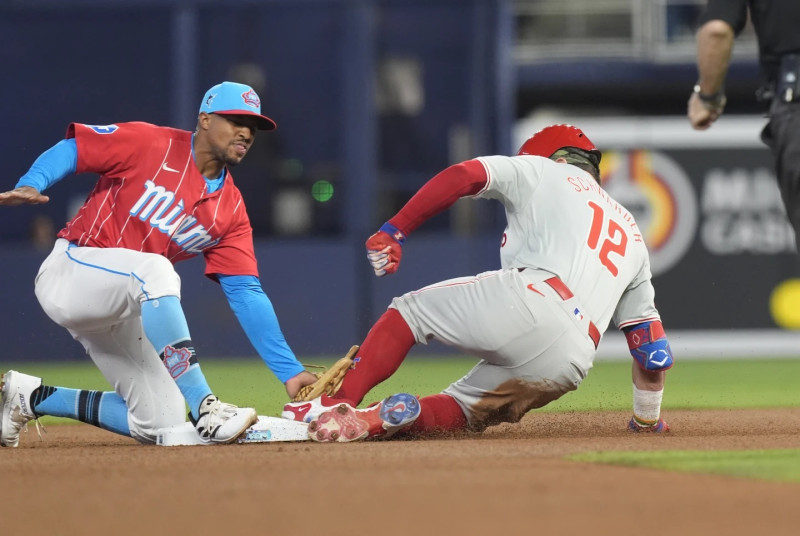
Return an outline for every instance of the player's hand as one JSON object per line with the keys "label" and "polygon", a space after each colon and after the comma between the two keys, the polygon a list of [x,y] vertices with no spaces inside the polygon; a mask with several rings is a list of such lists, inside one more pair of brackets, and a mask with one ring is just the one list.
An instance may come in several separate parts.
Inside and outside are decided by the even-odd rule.
{"label": "player's hand", "polygon": [[303,371],[285,382],[285,388],[290,400],[295,397],[302,387],[313,384],[317,381],[317,377],[313,374],[307,371]]}
{"label": "player's hand", "polygon": [[702,101],[697,93],[693,92],[687,104],[687,115],[693,128],[697,130],[703,130],[707,129],[719,118],[723,111],[726,103],[724,96],[719,106],[710,106]]}
{"label": "player's hand", "polygon": [[23,186],[0,194],[0,205],[12,206],[16,206],[24,204],[41,204],[49,202],[49,197],[42,194],[34,188],[29,186]]}
{"label": "player's hand", "polygon": [[382,230],[374,234],[366,241],[367,257],[374,270],[375,274],[379,277],[397,272],[402,255],[402,245],[391,236]]}

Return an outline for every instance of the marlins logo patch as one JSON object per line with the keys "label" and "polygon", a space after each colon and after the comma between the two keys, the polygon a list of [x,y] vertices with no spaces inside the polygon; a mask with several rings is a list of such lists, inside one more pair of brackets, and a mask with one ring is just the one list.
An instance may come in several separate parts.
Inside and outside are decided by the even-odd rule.
{"label": "marlins logo patch", "polygon": [[258,96],[253,89],[251,89],[246,92],[242,94],[243,101],[249,106],[255,108],[260,108],[260,100]]}
{"label": "marlins logo patch", "polygon": [[187,348],[177,348],[167,345],[164,350],[164,362],[169,372],[173,379],[176,379],[182,375],[189,368],[192,355],[191,351]]}

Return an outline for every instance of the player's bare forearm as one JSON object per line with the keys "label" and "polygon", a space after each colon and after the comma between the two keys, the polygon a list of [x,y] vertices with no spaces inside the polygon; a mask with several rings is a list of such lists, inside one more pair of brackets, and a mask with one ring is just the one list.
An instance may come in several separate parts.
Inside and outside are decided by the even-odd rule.
{"label": "player's bare forearm", "polygon": [[640,390],[653,391],[658,391],[664,388],[666,370],[652,371],[645,370],[634,361],[632,364],[632,379],[635,386]]}
{"label": "player's bare forearm", "polygon": [[0,205],[11,206],[17,206],[25,204],[41,204],[49,202],[49,197],[42,194],[34,188],[29,186],[23,186],[13,190],[1,193],[0,194]]}
{"label": "player's bare forearm", "polygon": [[730,62],[734,41],[734,31],[726,22],[719,20],[711,20],[703,25],[697,32],[697,53],[698,83],[703,94],[713,94],[722,90]]}
{"label": "player's bare forearm", "polygon": [[285,384],[286,391],[290,399],[294,398],[302,387],[313,384],[318,378],[308,371],[303,371],[286,381]]}
{"label": "player's bare forearm", "polygon": [[703,25],[697,32],[697,52],[698,84],[701,95],[719,95],[719,100],[712,103],[702,101],[699,94],[695,92],[691,95],[687,108],[687,114],[693,129],[704,130],[710,127],[722,113],[725,105],[724,84],[731,58],[735,36],[733,29],[726,22],[719,20],[711,20]]}

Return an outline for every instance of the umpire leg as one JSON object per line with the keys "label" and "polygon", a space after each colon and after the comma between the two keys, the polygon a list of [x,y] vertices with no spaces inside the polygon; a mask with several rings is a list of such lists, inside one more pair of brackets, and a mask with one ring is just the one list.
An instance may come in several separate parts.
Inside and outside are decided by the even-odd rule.
{"label": "umpire leg", "polygon": [[762,132],[761,139],[772,151],[777,178],[782,198],[788,218],[794,230],[796,243],[800,252],[800,102],[787,103],[776,100],[771,105],[769,122]]}

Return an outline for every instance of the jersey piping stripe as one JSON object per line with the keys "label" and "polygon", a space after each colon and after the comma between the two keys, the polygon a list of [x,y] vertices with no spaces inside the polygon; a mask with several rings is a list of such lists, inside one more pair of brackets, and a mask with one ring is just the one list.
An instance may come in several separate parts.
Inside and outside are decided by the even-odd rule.
{"label": "jersey piping stripe", "polygon": [[499,273],[493,273],[476,277],[468,281],[452,282],[445,284],[436,284],[414,291],[410,292],[409,294],[415,295],[428,290],[432,290],[456,286],[473,285],[478,281],[490,277],[495,277],[500,274]]}
{"label": "jersey piping stripe", "polygon": [[237,213],[239,209],[242,204],[242,200],[238,201],[240,202],[237,202],[236,206],[233,210],[233,214]]}
{"label": "jersey piping stripe", "polygon": [[[89,228],[89,230],[81,234],[77,241],[78,245],[86,245],[91,237],[93,236],[92,231],[95,227],[98,219],[100,215],[99,210],[92,224]],[[110,189],[106,194],[103,204],[105,204],[106,201],[112,193]],[[100,225],[98,229],[102,228],[102,224],[107,220],[110,214],[106,218]],[[119,192],[119,188],[117,188],[116,192]],[[113,209],[113,202],[112,204],[112,211]],[[117,197],[115,195],[114,199]]]}
{"label": "jersey piping stripe", "polygon": [[125,222],[120,230],[118,239],[116,243],[118,247],[120,243],[121,242],[126,228],[131,219],[130,215],[126,218]]}
{"label": "jersey piping stripe", "polygon": [[[176,185],[174,194],[176,199],[180,197],[179,196],[182,184],[186,176],[191,160],[191,150],[190,150],[186,159],[180,179],[177,185]],[[170,153],[173,140],[170,139],[160,166],[158,168],[155,174],[155,177],[162,173],[164,165],[166,164]],[[139,251],[145,251],[145,245],[155,228],[151,227],[148,232],[143,238],[140,243],[140,247]],[[126,228],[132,216],[129,215],[125,225]],[[165,246],[168,250],[169,246],[169,242],[167,242]],[[122,239],[122,232],[118,242]],[[166,249],[163,254],[166,254]]]}
{"label": "jersey piping stripe", "polygon": [[69,259],[78,264],[110,273],[127,277],[133,277],[141,283],[141,289],[145,297],[149,300],[149,293],[144,289],[145,281],[139,276],[133,272],[127,273],[108,268],[83,261],[77,259],[70,254],[69,249],[73,247],[78,247],[73,244],[71,244],[66,253]]}
{"label": "jersey piping stripe", "polygon": [[[168,259],[172,262],[174,258],[184,252],[179,248],[176,252],[176,253],[172,255],[173,256]],[[192,210],[191,214],[189,214],[189,216],[194,217],[195,211],[199,208],[200,202],[196,203]],[[176,196],[177,194],[177,189],[176,191]],[[179,187],[177,188],[180,188],[180,184]]]}
{"label": "jersey piping stripe", "polygon": [[[89,236],[91,236],[91,229],[95,227],[97,220],[99,217],[99,211],[95,217],[94,221],[92,223],[89,227],[90,231],[83,232],[77,241],[79,245],[85,245],[89,239],[85,240],[84,239],[88,232]],[[103,200],[102,205],[104,205],[111,194],[110,189],[106,194]]]}
{"label": "jersey piping stripe", "polygon": [[[154,176],[155,179],[163,170],[164,166],[167,162],[173,141],[174,140],[170,139],[164,154],[161,165],[158,168]],[[145,244],[152,233],[154,229],[151,227],[148,232],[143,238],[140,243],[140,247],[139,251],[143,252],[145,249]],[[184,171],[178,184],[175,189],[175,197],[177,198],[183,178],[185,175],[186,166],[184,166]],[[127,224],[131,217],[130,214],[126,220],[125,228]],[[118,241],[122,239],[122,234],[121,232]],[[167,243],[165,247],[169,248],[169,243]]]}
{"label": "jersey piping stripe", "polygon": [[178,184],[178,188],[179,188],[187,174],[190,165],[193,161],[192,152],[191,148],[186,159],[186,160],[181,178]]}
{"label": "jersey piping stripe", "polygon": [[[103,220],[100,224],[96,232],[97,235],[102,228],[109,219],[113,215],[119,193],[121,190],[125,180],[124,176],[120,181],[115,190],[113,196],[113,200],[111,208],[107,216]],[[87,241],[88,244],[88,238]]]}
{"label": "jersey piping stripe", "polygon": [[157,176],[161,171],[166,163],[172,143],[173,140],[170,138],[168,145],[161,164],[158,168],[155,174]]}
{"label": "jersey piping stripe", "polygon": [[76,216],[71,221],[67,223],[66,228],[69,231],[73,224],[77,222],[84,217],[84,211],[85,207],[81,207],[81,208]]}
{"label": "jersey piping stripe", "polygon": [[[177,196],[186,177],[189,166],[192,161],[192,153],[191,149],[188,153],[187,158],[185,162],[183,172],[179,181],[176,187],[175,192],[176,196]],[[169,146],[166,152],[169,153]],[[170,147],[172,142],[170,141]],[[166,160],[166,154],[165,157]]]}
{"label": "jersey piping stripe", "polygon": [[144,247],[148,238],[149,238],[155,228],[151,226],[147,234],[145,235],[140,244],[140,250],[138,251],[144,251]]}

